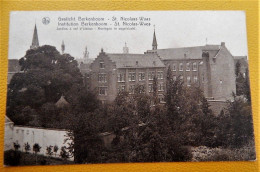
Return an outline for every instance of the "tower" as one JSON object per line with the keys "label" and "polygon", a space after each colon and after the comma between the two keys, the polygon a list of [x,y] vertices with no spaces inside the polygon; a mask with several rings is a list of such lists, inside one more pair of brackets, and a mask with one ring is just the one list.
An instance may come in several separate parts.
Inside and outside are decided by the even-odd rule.
{"label": "tower", "polygon": [[83,61],[84,63],[88,63],[89,57],[89,53],[87,49],[87,45],[85,48],[85,51],[83,53]]}
{"label": "tower", "polygon": [[63,55],[65,50],[65,45],[63,40],[62,42],[61,49]]}
{"label": "tower", "polygon": [[30,49],[35,49],[39,47],[39,42],[38,37],[36,23],[35,26],[33,36],[32,43],[30,47]]}
{"label": "tower", "polygon": [[152,50],[157,50],[157,45],[158,47],[155,33],[155,28],[154,30],[153,41],[152,46]]}
{"label": "tower", "polygon": [[128,48],[126,43],[125,42],[125,47],[123,47],[123,52],[124,54],[128,54],[129,52],[129,48]]}

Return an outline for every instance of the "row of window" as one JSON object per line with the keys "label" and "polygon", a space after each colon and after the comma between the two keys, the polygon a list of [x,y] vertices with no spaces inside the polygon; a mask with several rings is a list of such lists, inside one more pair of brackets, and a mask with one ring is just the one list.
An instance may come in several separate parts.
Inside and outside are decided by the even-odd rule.
{"label": "row of window", "polygon": [[[28,129],[27,131],[26,129],[26,133],[28,136],[30,131]],[[19,133],[19,129],[16,129],[16,133],[18,134]],[[21,129],[21,132],[24,133],[24,131],[25,130]],[[32,131],[32,134],[34,134],[34,131]]]}
{"label": "row of window", "polygon": [[[128,75],[128,81],[136,81],[136,73],[134,72],[129,72]],[[125,82],[125,74],[123,73],[119,73],[117,78],[118,82]],[[138,80],[140,81],[144,81],[146,77],[145,74],[145,72],[139,72],[138,75]],[[148,75],[148,80],[153,80],[155,76],[155,72],[149,72]],[[163,79],[163,71],[158,71],[157,74],[157,79]]]}
{"label": "row of window", "polygon": [[[187,81],[187,85],[190,86],[192,81],[191,82],[191,77],[189,76],[188,75],[186,79]],[[198,81],[198,77],[197,76],[193,76],[193,83],[197,83]],[[173,77],[174,82],[177,78],[177,76],[173,76]],[[180,76],[180,80],[183,80],[183,76],[181,74]]]}
{"label": "row of window", "polygon": [[[197,71],[198,67],[197,62],[193,62],[191,67],[191,63],[189,62],[187,62],[186,65],[186,71],[191,71],[189,70]],[[178,67],[179,71],[183,71],[183,66],[184,68],[183,63],[179,63],[179,69]],[[172,66],[172,70],[175,71],[177,70],[177,64],[173,63]],[[192,70],[191,68],[192,66]]]}
{"label": "row of window", "polygon": [[[99,94],[100,95],[107,95],[107,89],[109,89],[105,86],[102,86],[98,88]],[[133,93],[132,94],[134,93],[136,89],[136,85],[130,85],[129,88],[129,93]],[[162,83],[158,83],[158,91],[164,91],[164,84]],[[120,85],[118,88],[118,92],[122,91],[126,91],[126,89],[125,85]],[[145,91],[145,87],[144,85],[140,85],[139,89],[136,90],[139,90],[140,93],[144,93]],[[148,90],[149,92],[153,92],[154,91],[153,84],[149,84],[148,86]]]}
{"label": "row of window", "polygon": [[[107,75],[105,73],[101,73],[99,74],[98,75],[98,82],[106,83],[107,81]],[[129,72],[128,76],[128,80],[131,81],[135,81],[136,79],[136,73],[134,72]],[[117,77],[118,82],[125,82],[125,74],[123,73],[119,73]],[[144,81],[145,79],[145,72],[139,72],[138,75],[138,80],[140,81]],[[149,80],[153,80],[154,78],[154,73],[156,72],[149,72],[148,74],[148,78]],[[163,71],[158,71],[157,74],[157,78],[159,79],[163,79]]]}

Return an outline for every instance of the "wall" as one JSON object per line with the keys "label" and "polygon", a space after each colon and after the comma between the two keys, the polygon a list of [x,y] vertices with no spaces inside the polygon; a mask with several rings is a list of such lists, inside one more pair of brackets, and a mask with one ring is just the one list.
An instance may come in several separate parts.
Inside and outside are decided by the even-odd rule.
{"label": "wall", "polygon": [[224,44],[222,46],[216,57],[215,63],[214,61],[212,62],[211,60],[211,80],[213,93],[212,91],[212,97],[217,100],[231,100],[232,98],[232,92],[236,93],[235,76],[235,68],[234,59],[233,57],[226,48]]}
{"label": "wall", "polygon": [[29,152],[33,153],[33,150],[32,150],[34,144],[37,143],[39,144],[41,148],[39,154],[46,155],[46,150],[47,146],[53,146],[57,145],[59,149],[57,153],[57,158],[60,153],[60,149],[63,145],[64,147],[68,143],[64,144],[65,134],[66,136],[66,130],[49,129],[41,128],[37,128],[21,126],[14,126],[12,131],[7,126],[7,128],[5,136],[6,137],[10,136],[12,132],[12,142],[11,139],[8,139],[8,142],[11,142],[11,147],[9,146],[5,147],[5,150],[13,149],[13,143],[15,142],[19,143],[21,151],[25,151],[24,147],[25,143],[27,143],[28,142],[31,148]]}
{"label": "wall", "polygon": [[13,148],[13,133],[14,123],[12,122],[5,122],[5,128],[4,132],[5,130],[4,141],[4,151],[5,151],[9,150]]}
{"label": "wall", "polygon": [[[113,69],[117,69],[115,65],[108,57],[104,52],[101,52],[98,56],[93,62],[90,66],[91,70],[90,79],[91,86],[91,90],[93,90],[98,91],[98,87],[101,86],[107,87],[107,95],[98,95],[99,100],[106,102],[106,101],[111,102],[115,99],[117,90],[116,85],[117,80],[116,71]],[[104,83],[98,82],[98,74],[101,73],[108,75],[107,76],[107,82]],[[100,68],[100,63],[101,61],[104,62],[105,66],[102,70],[102,68]]]}

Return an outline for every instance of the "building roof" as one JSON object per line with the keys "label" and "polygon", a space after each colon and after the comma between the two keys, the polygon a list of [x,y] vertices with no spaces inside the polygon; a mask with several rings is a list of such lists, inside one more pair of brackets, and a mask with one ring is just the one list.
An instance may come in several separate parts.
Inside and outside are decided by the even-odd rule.
{"label": "building roof", "polygon": [[202,59],[202,51],[204,50],[211,51],[215,51],[215,56],[220,49],[220,45],[206,45],[204,46],[188,47],[174,48],[162,49],[152,50],[148,50],[147,53],[157,52],[157,53],[162,60],[180,60],[185,58],[188,59]]}
{"label": "building roof", "polygon": [[155,33],[155,32],[154,30],[153,41],[152,46],[157,46],[157,41]]}
{"label": "building roof", "polygon": [[35,24],[33,36],[32,41],[31,48],[30,46],[31,49],[36,48],[40,47],[39,46],[39,42],[38,37],[36,24]]}
{"label": "building roof", "polygon": [[10,120],[10,117],[9,119],[6,115],[5,118],[5,124],[9,123],[13,123],[14,122]]}
{"label": "building roof", "polygon": [[59,100],[55,103],[56,106],[60,108],[61,107],[63,107],[69,104],[65,99],[63,95],[62,95]]}
{"label": "building roof", "polygon": [[161,67],[165,67],[165,66],[158,56],[157,54],[107,54],[108,57],[114,62],[115,62],[117,68],[146,68]]}
{"label": "building roof", "polygon": [[19,60],[17,59],[9,59],[8,62],[8,72],[19,72],[21,68],[19,64]]}

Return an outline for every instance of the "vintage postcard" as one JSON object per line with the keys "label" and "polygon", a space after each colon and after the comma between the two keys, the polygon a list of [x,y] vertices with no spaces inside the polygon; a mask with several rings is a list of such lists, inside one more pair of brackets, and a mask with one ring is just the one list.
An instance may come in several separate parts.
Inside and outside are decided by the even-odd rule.
{"label": "vintage postcard", "polygon": [[4,165],[9,166],[111,163],[152,162],[181,162],[218,161],[251,161],[256,159],[248,66],[248,51],[245,13],[241,11],[11,11],[10,18],[8,71],[7,107],[5,120],[4,157]]}

